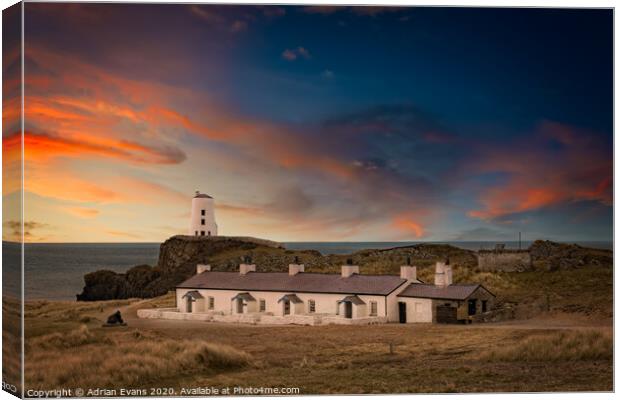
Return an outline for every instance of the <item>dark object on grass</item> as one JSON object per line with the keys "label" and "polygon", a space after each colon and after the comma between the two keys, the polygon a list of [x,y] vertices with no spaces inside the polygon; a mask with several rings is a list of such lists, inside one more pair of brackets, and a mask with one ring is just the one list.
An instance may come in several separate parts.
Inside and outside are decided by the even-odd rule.
{"label": "dark object on grass", "polygon": [[128,325],[123,321],[121,314],[121,312],[117,310],[116,312],[108,317],[106,324],[102,325],[105,327],[120,326],[124,326]]}

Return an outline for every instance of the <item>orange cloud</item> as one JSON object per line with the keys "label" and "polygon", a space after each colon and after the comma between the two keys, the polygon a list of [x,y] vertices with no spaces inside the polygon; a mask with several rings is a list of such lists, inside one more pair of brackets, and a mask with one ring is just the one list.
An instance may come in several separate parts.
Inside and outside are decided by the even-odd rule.
{"label": "orange cloud", "polygon": [[[69,202],[158,204],[169,203],[186,204],[188,195],[136,176],[150,176],[151,172],[134,174],[130,179],[104,177],[102,172],[94,169],[74,170],[72,161],[102,160],[144,170],[143,166],[173,164],[183,161],[184,152],[166,143],[179,143],[179,138],[185,136],[203,138],[210,142],[223,144],[237,153],[234,163],[250,162],[275,167],[283,174],[292,172],[314,175],[336,186],[346,185],[351,192],[351,201],[360,206],[378,193],[382,193],[384,205],[373,211],[372,216],[348,209],[346,218],[322,215],[320,223],[309,216],[298,221],[284,220],[269,210],[262,216],[288,225],[288,229],[325,230],[327,223],[337,224],[333,237],[343,237],[359,233],[363,224],[402,211],[412,201],[399,180],[360,168],[351,160],[334,153],[331,145],[313,135],[298,132],[296,127],[239,115],[204,94],[155,82],[127,79],[67,54],[55,53],[30,45],[27,50],[28,58],[52,71],[27,81],[26,117],[28,130],[25,138],[28,167],[26,188],[33,193]],[[229,213],[261,215],[251,207],[221,207]],[[417,236],[425,232],[417,221],[418,227],[410,226],[406,229]],[[384,127],[373,125],[365,128],[370,131]],[[436,133],[430,140],[439,140]]]}
{"label": "orange cloud", "polygon": [[132,239],[139,239],[143,238],[139,235],[134,233],[116,230],[106,230],[105,233],[112,236],[116,237],[120,237]]}
{"label": "orange cloud", "polygon": [[[81,135],[74,139],[56,137],[28,132],[24,132],[25,161],[41,161],[57,157],[86,158],[90,156],[119,159],[132,162],[160,164],[175,164],[185,160],[185,154],[176,148],[166,149],[159,149],[128,141],[119,141],[111,139]],[[14,148],[19,146],[20,134],[16,133],[7,139],[7,150],[10,154]]]}
{"label": "orange cloud", "polygon": [[93,218],[99,215],[99,210],[91,208],[81,207],[68,207],[63,209],[70,214],[83,218]]}
{"label": "orange cloud", "polygon": [[396,228],[408,234],[413,234],[416,238],[420,238],[424,236],[425,232],[424,228],[420,223],[416,222],[412,216],[408,214],[402,214],[393,218],[392,225]]}
{"label": "orange cloud", "polygon": [[[485,219],[493,219],[507,215],[536,210],[565,202],[586,200],[595,201],[608,205],[612,204],[612,157],[605,145],[599,142],[596,135],[590,132],[582,132],[562,124],[544,121],[534,135],[528,136],[523,143],[507,143],[501,146],[493,145],[482,146],[482,152],[476,156],[476,160],[465,165],[463,169],[476,173],[503,173],[508,175],[502,182],[482,191],[479,201],[483,208],[467,212],[470,217]],[[550,152],[543,149],[553,143],[558,148]]]}
{"label": "orange cloud", "polygon": [[555,204],[567,198],[567,194],[548,188],[527,188],[517,184],[510,186],[506,186],[493,190],[489,190],[483,197],[481,201],[484,206],[484,210],[473,210],[467,213],[469,216],[482,219],[490,219],[499,217],[510,214],[534,210]]}

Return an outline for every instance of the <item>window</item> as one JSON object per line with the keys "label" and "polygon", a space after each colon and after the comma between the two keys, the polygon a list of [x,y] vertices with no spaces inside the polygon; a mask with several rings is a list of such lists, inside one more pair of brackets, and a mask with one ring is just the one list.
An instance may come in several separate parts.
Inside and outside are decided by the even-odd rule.
{"label": "window", "polygon": [[195,236],[198,236],[198,231],[195,231]]}
{"label": "window", "polygon": [[214,297],[210,296],[209,298],[208,296],[208,308],[209,310],[213,310],[214,308]]}
{"label": "window", "polygon": [[259,312],[265,312],[266,310],[266,303],[265,299],[260,299],[259,302]]}
{"label": "window", "polygon": [[205,234],[205,231],[201,231],[200,234],[202,236],[206,235]]}
{"label": "window", "polygon": [[205,225],[205,219],[201,219],[201,225]]}
{"label": "window", "polygon": [[208,231],[208,236],[211,236],[211,231]]}
{"label": "window", "polygon": [[487,312],[487,300],[482,300],[482,313]]}
{"label": "window", "polygon": [[309,313],[315,313],[316,311],[316,305],[314,300],[308,300],[308,307]]}
{"label": "window", "polygon": [[205,211],[203,208],[201,211],[201,215],[204,216],[205,216]]}
{"label": "window", "polygon": [[340,315],[339,314],[340,303],[338,302],[336,302],[336,315]]}
{"label": "window", "polygon": [[375,301],[371,301],[370,304],[370,315],[373,316],[377,316],[378,311],[377,302]]}

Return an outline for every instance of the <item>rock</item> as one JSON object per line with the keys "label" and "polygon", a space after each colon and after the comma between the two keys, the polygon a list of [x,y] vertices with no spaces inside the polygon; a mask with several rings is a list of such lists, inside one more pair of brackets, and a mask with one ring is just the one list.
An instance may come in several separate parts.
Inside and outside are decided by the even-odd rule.
{"label": "rock", "polygon": [[591,266],[613,266],[613,252],[609,250],[583,247],[575,244],[570,244],[558,243],[550,241],[537,240],[531,245],[529,250],[533,261],[539,265],[550,271],[579,268]]}
{"label": "rock", "polygon": [[121,312],[117,310],[114,314],[110,315],[107,320],[107,324],[123,324],[124,322],[122,318]]}
{"label": "rock", "polygon": [[118,274],[112,271],[106,270],[100,270],[84,275],[85,286],[83,292],[76,297],[78,301],[106,300],[128,298],[124,296],[127,292],[127,283],[123,274]]}
{"label": "rock", "polygon": [[173,236],[161,244],[159,257],[157,266],[139,265],[121,274],[110,271],[97,271],[84,276],[85,286],[82,293],[76,296],[78,301],[89,301],[133,298],[148,298],[162,295],[174,289],[177,285],[195,274],[197,264],[210,264],[213,271],[237,271],[240,263],[247,256],[251,257],[259,271],[287,271],[289,264],[294,263],[296,258],[305,265],[307,272],[338,273],[348,257],[352,259],[354,263],[361,266],[363,273],[384,274],[398,274],[400,267],[409,256],[416,265],[423,267],[450,256],[452,264],[473,268],[476,264],[475,253],[448,245],[422,244],[380,250],[374,249],[363,250],[349,255],[323,255],[315,250],[303,250],[297,251],[287,250],[279,243],[261,239],[242,237],[211,237]]}

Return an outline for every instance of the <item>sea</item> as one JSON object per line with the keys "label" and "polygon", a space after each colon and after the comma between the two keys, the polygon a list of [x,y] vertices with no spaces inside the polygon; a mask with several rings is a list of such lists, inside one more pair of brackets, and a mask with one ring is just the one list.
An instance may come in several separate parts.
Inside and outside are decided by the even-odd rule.
{"label": "sea", "polygon": [[[25,294],[26,300],[76,300],[76,294],[81,292],[84,285],[84,275],[90,272],[105,269],[117,272],[123,272],[136,265],[144,264],[153,265],[157,263],[160,243],[38,243],[25,245],[24,258]],[[314,249],[324,254],[346,254],[365,249],[382,249],[426,243],[448,244],[468,250],[493,249],[497,242],[478,241],[460,242],[297,242],[283,243],[287,249],[296,250]],[[21,285],[19,244],[7,242],[3,242],[2,256],[3,262],[3,288],[5,293],[18,295]],[[582,246],[609,249],[613,249],[613,242],[576,242]],[[506,248],[519,249],[519,242],[505,242]],[[527,248],[532,243],[525,241],[520,244],[521,248]]]}

